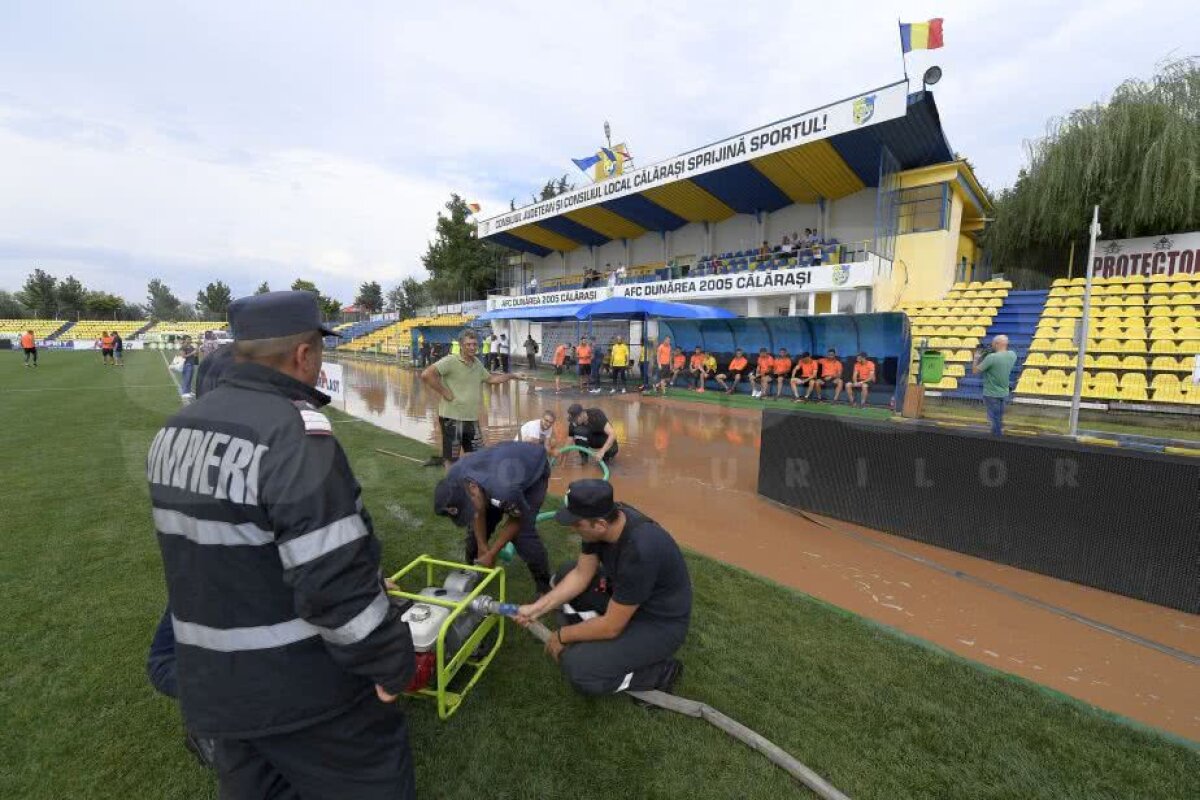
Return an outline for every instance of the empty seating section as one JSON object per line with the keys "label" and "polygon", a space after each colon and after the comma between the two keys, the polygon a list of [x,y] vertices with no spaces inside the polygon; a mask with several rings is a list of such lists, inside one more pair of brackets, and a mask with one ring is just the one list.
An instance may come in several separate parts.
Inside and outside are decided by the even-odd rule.
{"label": "empty seating section", "polygon": [[[1089,400],[1200,405],[1200,388],[1190,382],[1195,356],[1200,350],[1200,281],[1189,280],[1191,275],[1095,279],[1088,322],[1082,396]],[[1017,385],[1018,394],[1052,397],[1069,397],[1073,394],[1078,329],[1083,323],[1084,278],[1055,280]]]}
{"label": "empty seating section", "polygon": [[959,379],[965,377],[969,371],[974,349],[978,347],[1012,286],[1008,281],[997,280],[984,282],[956,283],[942,301],[911,301],[900,303],[898,310],[903,311],[910,319],[912,347],[908,383],[916,383],[918,348],[922,345],[943,352],[946,363],[942,380],[934,384],[926,384],[927,388],[945,391],[952,391],[958,389]]}
{"label": "empty seating section", "polygon": [[104,332],[112,333],[117,332],[125,339],[129,339],[151,323],[148,319],[141,321],[79,321],[61,333],[55,338],[62,341],[73,340],[95,340]]}
{"label": "empty seating section", "polygon": [[29,330],[33,330],[36,339],[41,340],[45,339],[68,323],[60,320],[20,319],[0,319],[0,335],[6,335],[14,338]]}
{"label": "empty seating section", "polygon": [[414,327],[433,326],[451,327],[456,326],[467,326],[474,317],[463,315],[442,315],[436,316],[412,318],[397,322],[385,322],[382,326],[352,340],[341,344],[337,349],[355,352],[373,352],[396,353],[399,349],[411,347],[412,331]]}
{"label": "empty seating section", "polygon": [[369,320],[369,319],[337,326],[333,329],[339,334],[339,347],[347,349],[359,349],[347,347],[350,343],[357,339],[371,334],[396,323],[394,320]]}
{"label": "empty seating section", "polygon": [[[623,282],[624,284],[649,282],[663,279],[670,276],[670,268],[666,266],[664,262],[659,261],[628,267]],[[584,288],[584,274],[575,274],[559,277],[549,278],[539,282],[538,292],[559,291]],[[592,282],[592,286],[608,286],[608,275],[602,270],[600,280]]]}
{"label": "empty seating section", "polygon": [[221,321],[189,321],[183,322],[157,321],[151,331],[158,334],[183,334],[195,337],[200,336],[207,331],[222,331],[228,328],[227,322]]}

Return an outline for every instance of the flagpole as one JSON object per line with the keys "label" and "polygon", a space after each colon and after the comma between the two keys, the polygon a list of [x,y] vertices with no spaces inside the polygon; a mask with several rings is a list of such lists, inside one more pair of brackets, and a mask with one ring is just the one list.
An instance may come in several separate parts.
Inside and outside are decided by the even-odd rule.
{"label": "flagpole", "polygon": [[906,85],[909,81],[907,70],[906,54],[904,48],[902,29],[902,22],[898,16],[897,22],[898,38],[899,36],[901,46],[903,70]]}

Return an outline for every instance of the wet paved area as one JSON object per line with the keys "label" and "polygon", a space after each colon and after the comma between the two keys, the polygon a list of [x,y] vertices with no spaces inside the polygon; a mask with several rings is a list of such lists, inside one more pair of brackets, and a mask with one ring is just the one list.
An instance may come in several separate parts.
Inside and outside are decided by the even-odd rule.
{"label": "wet paved area", "polygon": [[[551,408],[562,418],[571,401],[603,409],[615,426],[621,448],[611,471],[617,496],[658,519],[684,545],[926,640],[977,662],[1030,679],[1106,709],[1200,742],[1200,617],[994,563],[822,517],[802,515],[767,501],[756,494],[760,424],[758,412],[635,395],[555,395],[551,386],[531,393],[523,383],[493,389],[485,401],[489,442],[513,438],[520,424]],[[436,397],[421,385],[414,371],[389,365],[346,360],[347,412],[436,447]],[[561,494],[572,479],[597,473],[573,463],[556,467],[550,491]],[[1065,611],[1123,632],[1125,636],[1069,618]]]}

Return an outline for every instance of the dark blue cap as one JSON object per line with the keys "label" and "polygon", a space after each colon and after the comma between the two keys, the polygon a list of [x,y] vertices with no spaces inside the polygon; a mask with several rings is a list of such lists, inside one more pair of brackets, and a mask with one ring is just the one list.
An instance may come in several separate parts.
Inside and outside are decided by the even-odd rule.
{"label": "dark blue cap", "polygon": [[278,291],[238,298],[231,303],[228,310],[228,319],[231,333],[235,341],[243,341],[278,338],[318,330],[324,335],[338,335],[322,322],[317,296],[309,291]]}

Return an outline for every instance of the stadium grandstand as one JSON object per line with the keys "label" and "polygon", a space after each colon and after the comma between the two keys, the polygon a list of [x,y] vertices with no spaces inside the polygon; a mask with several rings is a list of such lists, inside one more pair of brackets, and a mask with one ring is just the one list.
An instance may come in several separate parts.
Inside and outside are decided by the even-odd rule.
{"label": "stadium grandstand", "polygon": [[71,323],[59,320],[25,319],[0,319],[0,335],[15,339],[21,334],[29,330],[33,330],[35,338],[41,341],[49,339]]}
{"label": "stadium grandstand", "polygon": [[[338,350],[356,353],[364,352],[393,354],[411,348],[412,332],[415,328],[431,326],[452,327],[461,327],[469,325],[475,317],[470,315],[450,314],[449,315],[421,316],[407,319],[402,321],[386,320],[368,332],[340,344]],[[344,338],[347,332],[338,331]]]}
{"label": "stadium grandstand", "polygon": [[135,321],[104,321],[82,320],[73,324],[54,338],[60,341],[94,340],[100,337],[103,332],[118,333],[125,339],[131,339],[149,329],[152,324],[149,320]]}

